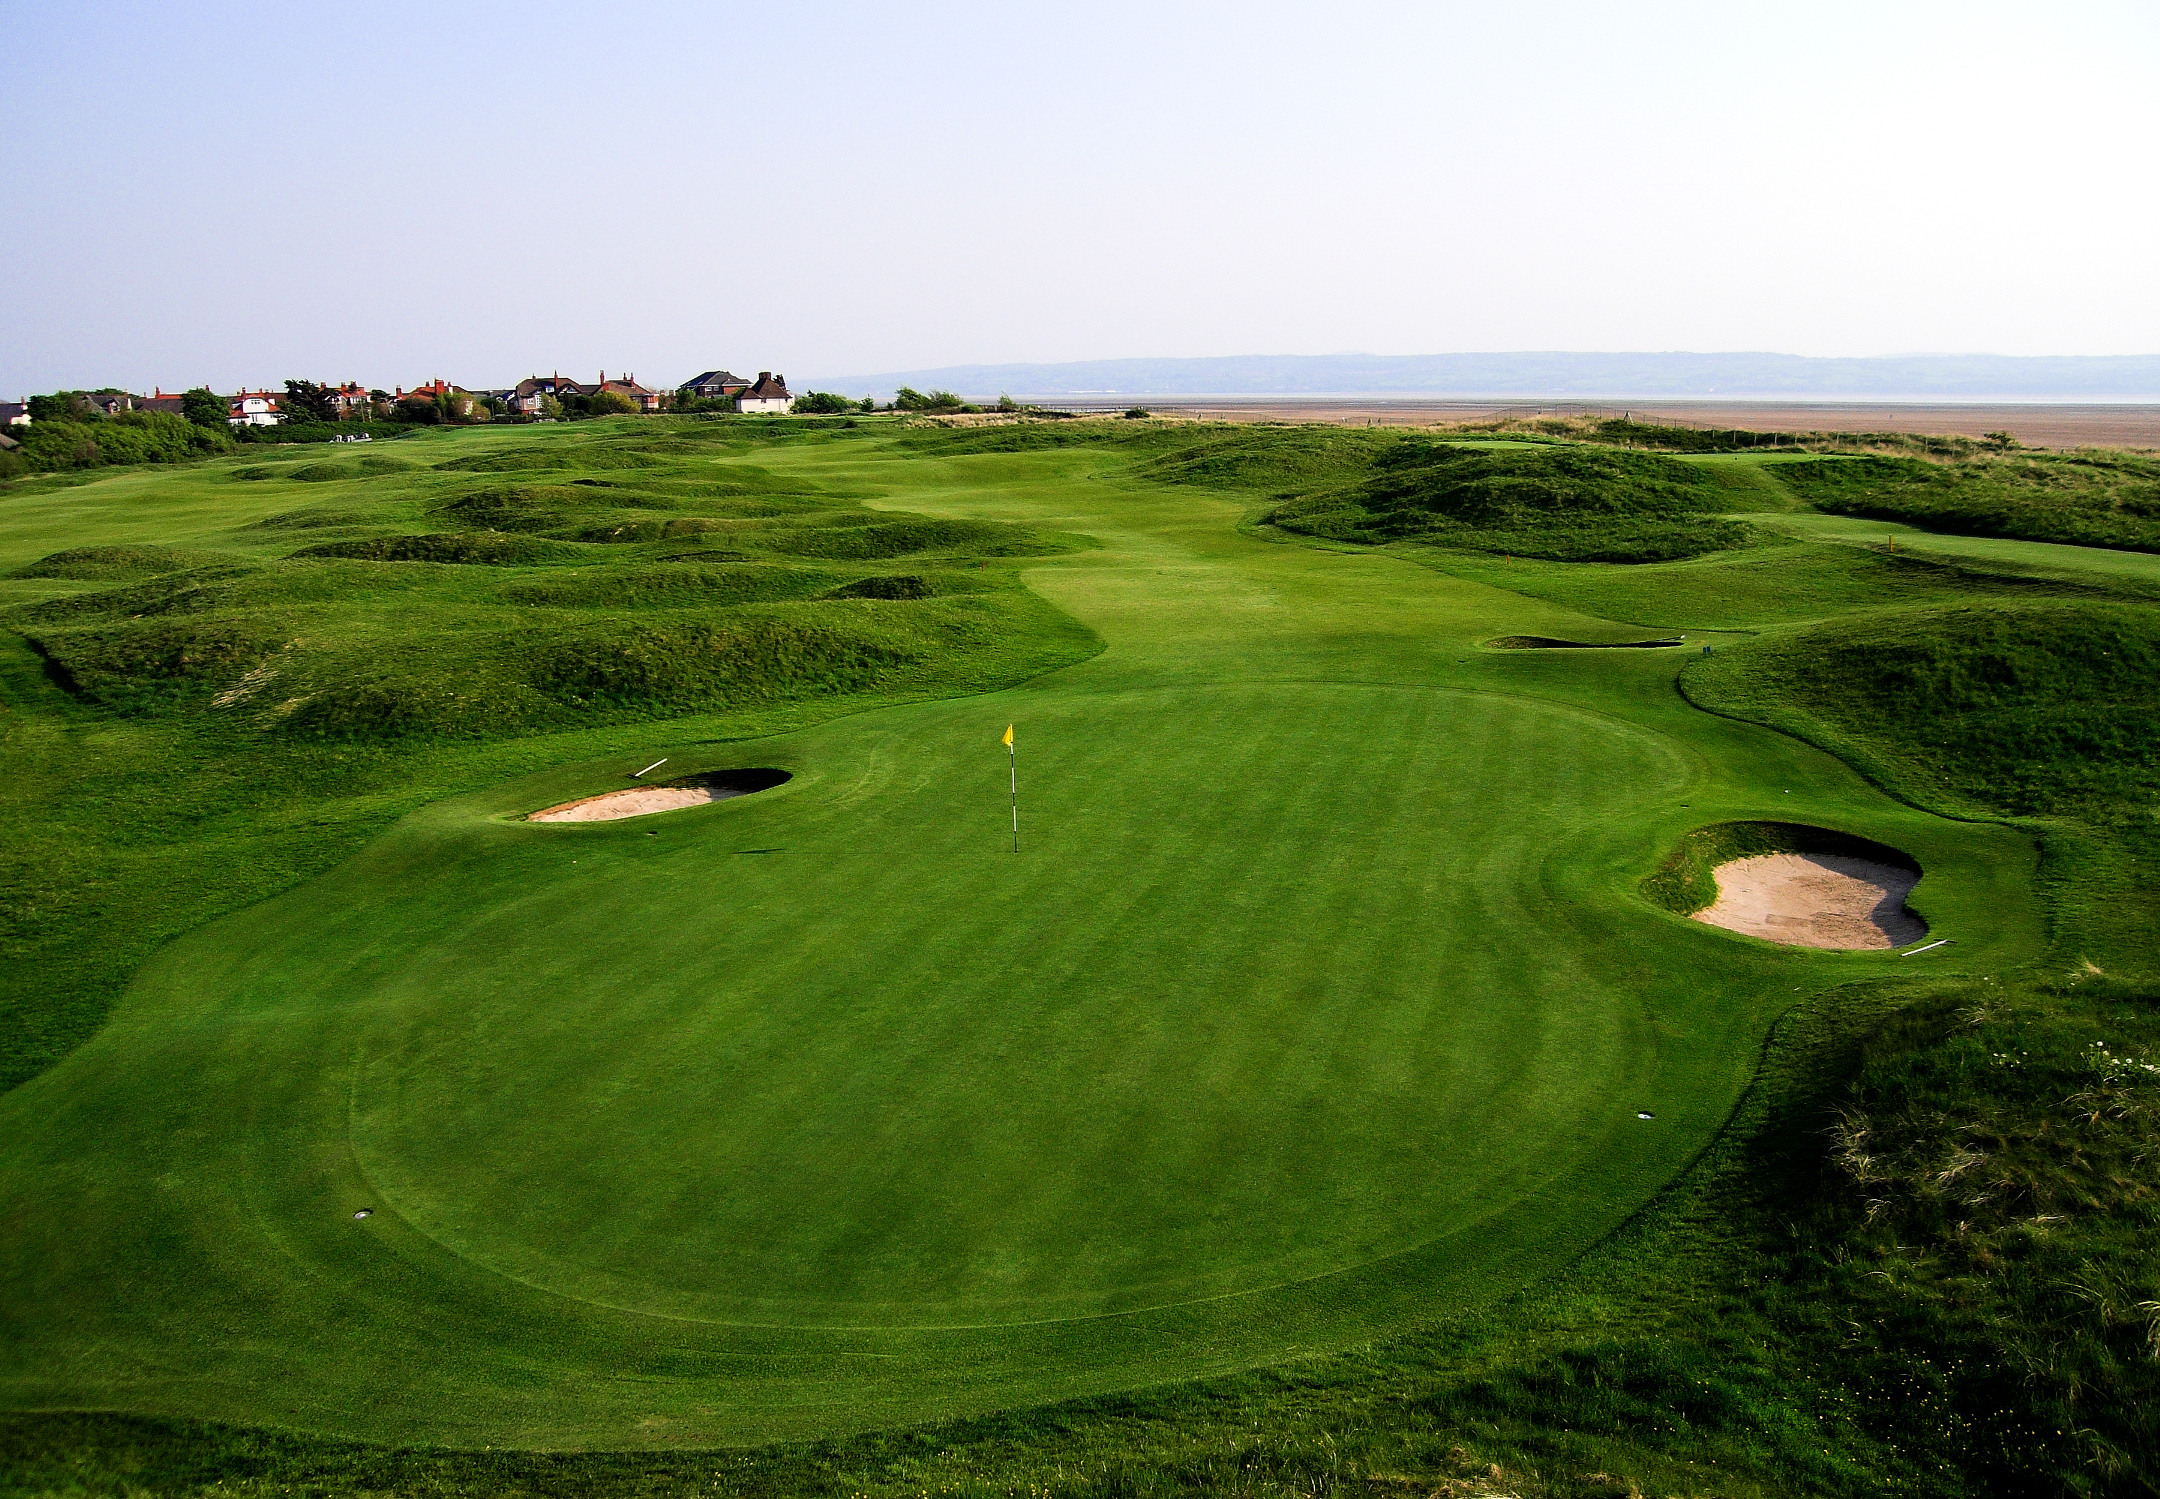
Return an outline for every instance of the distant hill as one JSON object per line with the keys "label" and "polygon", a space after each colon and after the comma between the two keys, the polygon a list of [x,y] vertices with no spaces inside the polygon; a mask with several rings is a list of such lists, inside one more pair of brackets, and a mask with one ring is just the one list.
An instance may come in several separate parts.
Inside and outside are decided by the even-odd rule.
{"label": "distant hill", "polygon": [[2160,399],[2160,356],[2084,356],[1906,355],[1865,358],[1818,358],[1768,353],[1600,353],[1524,352],[1401,356],[1347,355],[1118,359],[1045,364],[965,365],[875,374],[818,376],[803,387],[889,397],[900,384],[992,399],[1000,393],[1034,397],[1266,395],[1657,397]]}

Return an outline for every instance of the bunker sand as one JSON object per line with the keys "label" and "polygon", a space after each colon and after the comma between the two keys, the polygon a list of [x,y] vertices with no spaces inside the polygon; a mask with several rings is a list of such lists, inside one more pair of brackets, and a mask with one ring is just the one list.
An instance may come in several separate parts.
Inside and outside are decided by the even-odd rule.
{"label": "bunker sand", "polygon": [[1717,900],[1692,919],[1787,945],[1850,950],[1884,949],[1919,940],[1927,934],[1927,925],[1905,907],[1905,900],[1921,876],[1915,871],[1845,855],[1780,853],[1734,860],[1716,868]]}
{"label": "bunker sand", "polygon": [[641,786],[580,799],[529,814],[525,821],[553,823],[614,821],[712,803],[764,790],[789,778],[782,772],[769,771],[730,772],[669,784]]}
{"label": "bunker sand", "polygon": [[531,814],[527,820],[533,822],[592,822],[617,820],[701,805],[744,794],[739,790],[708,786],[653,786],[604,794],[556,806]]}

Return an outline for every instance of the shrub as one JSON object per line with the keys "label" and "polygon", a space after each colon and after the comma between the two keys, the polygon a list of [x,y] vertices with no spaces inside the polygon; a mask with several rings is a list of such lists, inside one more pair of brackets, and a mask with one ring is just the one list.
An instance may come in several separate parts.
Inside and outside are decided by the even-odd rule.
{"label": "shrub", "polygon": [[896,410],[929,413],[948,413],[960,411],[964,404],[961,397],[951,391],[935,390],[925,393],[903,386],[898,389],[893,405]]}
{"label": "shrub", "polygon": [[229,404],[226,398],[219,396],[205,387],[196,387],[184,392],[182,398],[183,414],[186,420],[222,435],[229,434]]}
{"label": "shrub", "polygon": [[19,456],[29,471],[57,471],[115,464],[179,462],[230,449],[230,437],[193,424],[182,417],[160,412],[128,412],[114,418],[83,422],[61,420],[38,421],[18,430],[22,435]]}

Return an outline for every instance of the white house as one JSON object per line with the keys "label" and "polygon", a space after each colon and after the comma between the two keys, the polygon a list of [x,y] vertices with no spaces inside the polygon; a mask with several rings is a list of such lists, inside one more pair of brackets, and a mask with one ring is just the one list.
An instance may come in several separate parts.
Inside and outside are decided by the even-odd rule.
{"label": "white house", "polygon": [[229,399],[228,425],[233,426],[275,426],[283,420],[283,414],[279,408],[279,397],[277,393],[266,391],[248,392],[244,390]]}
{"label": "white house", "polygon": [[756,381],[743,391],[738,400],[738,410],[743,413],[785,414],[791,411],[793,398],[787,390],[783,376],[776,376],[769,372],[760,372]]}

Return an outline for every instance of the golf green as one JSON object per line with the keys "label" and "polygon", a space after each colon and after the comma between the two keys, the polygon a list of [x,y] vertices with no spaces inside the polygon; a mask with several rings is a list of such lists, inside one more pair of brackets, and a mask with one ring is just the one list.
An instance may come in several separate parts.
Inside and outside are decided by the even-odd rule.
{"label": "golf green", "polygon": [[[1678,919],[1641,899],[1636,882],[1686,829],[1727,816],[1817,821],[1909,849],[1928,871],[1914,902],[1972,968],[2030,954],[2040,937],[2029,843],[2008,829],[1928,818],[1794,740],[1687,708],[1668,652],[1488,652],[1478,643],[1506,633],[1586,637],[1609,622],[1384,557],[1340,555],[1240,536],[1235,500],[1099,481],[1084,458],[947,460],[907,507],[1090,532],[1104,546],[1035,566],[1030,583],[1105,638],[1101,657],[1007,693],[893,707],[754,742],[654,742],[642,759],[576,764],[424,809],[336,871],[166,948],[97,1038],[0,1102],[0,1271],[11,1295],[0,1395],[9,1406],[119,1408],[283,1424],[393,1441],[618,1446],[806,1436],[1179,1378],[1347,1345],[1472,1308],[1562,1265],[1635,1212],[1701,1150],[1747,1086],[1767,1027],[1797,995],[1903,959],[1782,949]],[[671,773],[773,765],[793,779],[758,795],[620,823],[532,825],[523,813],[604,790],[664,753]],[[1012,848],[1002,731],[1017,724],[1022,834]]]}

